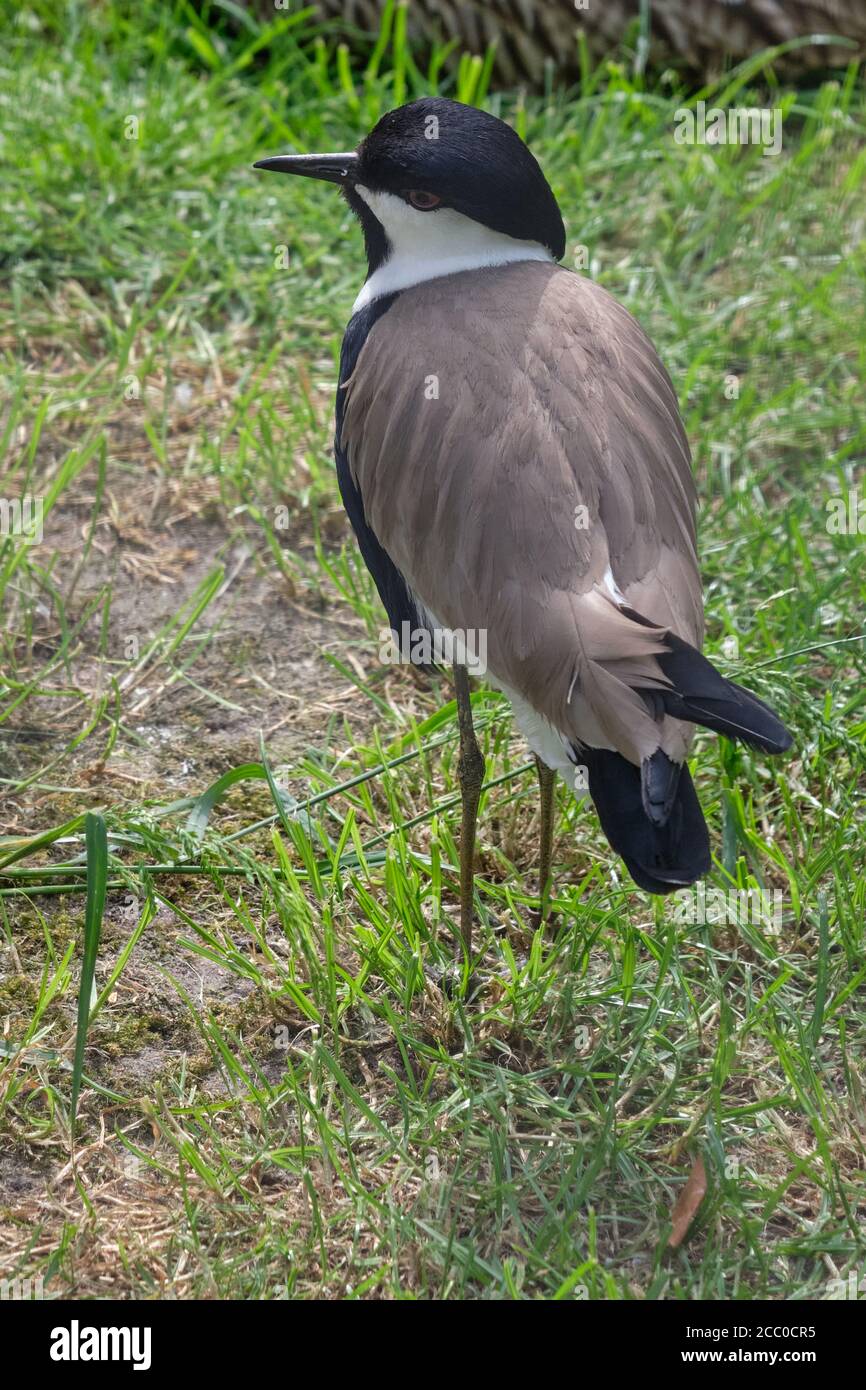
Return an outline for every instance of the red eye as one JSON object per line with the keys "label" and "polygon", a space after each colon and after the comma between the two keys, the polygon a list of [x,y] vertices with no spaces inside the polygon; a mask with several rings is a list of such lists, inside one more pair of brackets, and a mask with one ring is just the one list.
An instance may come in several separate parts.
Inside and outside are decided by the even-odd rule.
{"label": "red eye", "polygon": [[440,197],[432,193],[418,190],[410,190],[406,195],[407,199],[412,206],[418,210],[425,211],[432,210],[438,206],[442,201]]}

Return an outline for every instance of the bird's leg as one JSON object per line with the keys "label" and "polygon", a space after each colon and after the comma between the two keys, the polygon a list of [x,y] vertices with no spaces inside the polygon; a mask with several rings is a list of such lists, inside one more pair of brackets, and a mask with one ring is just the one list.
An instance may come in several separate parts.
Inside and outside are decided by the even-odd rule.
{"label": "bird's leg", "polygon": [[469,680],[466,666],[455,663],[454,672],[460,743],[458,774],[461,789],[462,813],[460,848],[460,917],[461,931],[467,951],[471,953],[472,937],[475,838],[477,812],[485,769],[485,762],[475,736],[472,717]]}
{"label": "bird's leg", "polygon": [[556,772],[550,768],[536,755],[535,760],[539,786],[540,802],[539,907],[534,926],[542,925],[547,916],[550,884],[554,815],[554,796]]}

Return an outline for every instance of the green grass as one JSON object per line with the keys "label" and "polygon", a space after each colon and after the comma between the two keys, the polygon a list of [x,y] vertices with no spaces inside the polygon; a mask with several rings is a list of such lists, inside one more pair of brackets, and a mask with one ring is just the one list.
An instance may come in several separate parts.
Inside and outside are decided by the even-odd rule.
{"label": "green grass", "polygon": [[[396,31],[353,68],[302,13],[222,31],[183,5],[38,4],[4,18],[2,134],[3,494],[44,497],[44,544],[0,536],[2,808],[0,851],[0,1128],[25,1183],[11,1190],[0,1165],[0,1274],[44,1275],[48,1295],[106,1296],[793,1299],[823,1297],[864,1263],[864,919],[864,536],[828,532],[828,499],[863,479],[864,97],[854,70],[816,91],[770,93],[784,112],[784,151],[677,146],[672,137],[680,96],[663,80],[650,87],[614,63],[587,74],[581,90],[541,100],[489,92],[483,63],[419,71]],[[456,972],[456,723],[447,679],[423,683],[376,660],[383,614],[340,516],[329,450],[339,336],[364,270],[358,229],[331,189],[254,175],[252,160],[280,148],[349,148],[389,106],[437,86],[512,119],[542,161],[567,219],[569,254],[635,312],[656,342],[677,386],[695,458],[710,656],[777,705],[796,737],[793,754],[775,762],[701,735],[693,766],[717,858],[708,888],[778,891],[782,922],[690,923],[633,889],[586,806],[558,798],[554,929],[530,931],[537,832],[534,779],[498,695],[475,695],[488,771],[480,825],[477,956]],[[669,1250],[672,1206],[700,1154],[709,1188],[686,1243]],[[102,871],[107,898],[82,1066],[74,1046],[82,960],[95,941]],[[260,605],[293,613],[291,633],[319,650],[310,680]],[[705,96],[750,105],[761,77],[748,70]],[[96,811],[108,831],[107,865],[95,851],[96,822]],[[158,606],[170,578],[181,597]]]}

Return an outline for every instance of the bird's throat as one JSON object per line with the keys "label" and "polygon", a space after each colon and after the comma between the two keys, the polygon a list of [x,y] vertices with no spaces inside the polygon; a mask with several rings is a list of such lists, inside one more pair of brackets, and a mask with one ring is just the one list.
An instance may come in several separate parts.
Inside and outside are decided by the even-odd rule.
{"label": "bird's throat", "polygon": [[352,308],[355,313],[382,295],[392,294],[428,280],[464,271],[528,260],[553,261],[550,252],[538,242],[519,240],[485,226],[450,207],[421,213],[393,194],[376,192],[358,185],[348,198],[362,225],[368,262],[368,277]]}

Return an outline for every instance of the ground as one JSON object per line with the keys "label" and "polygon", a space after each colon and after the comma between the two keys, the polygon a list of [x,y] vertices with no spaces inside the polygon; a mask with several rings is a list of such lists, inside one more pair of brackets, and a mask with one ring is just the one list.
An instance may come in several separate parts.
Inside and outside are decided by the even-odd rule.
{"label": "ground", "polygon": [[[207,37],[181,7],[105,5],[63,11],[37,3],[11,24],[0,123],[19,164],[3,214],[4,492],[44,498],[43,539],[0,534],[3,641],[0,683],[0,1274],[43,1279],[48,1297],[831,1298],[864,1264],[864,779],[863,544],[856,511],[863,452],[864,106],[852,75],[809,92],[719,84],[710,100],[777,103],[785,115],[783,152],[676,144],[674,82],[605,63],[575,91],[541,101],[507,93],[486,98],[527,137],[550,177],[569,225],[568,262],[614,291],[650,331],[676,384],[695,457],[710,656],[777,706],[796,737],[791,755],[775,761],[701,734],[692,761],[715,855],[706,897],[655,902],[633,888],[586,805],[558,791],[553,925],[533,930],[538,819],[532,768],[497,694],[480,687],[473,698],[488,765],[479,832],[477,951],[464,960],[456,941],[456,722],[449,680],[381,663],[382,614],[338,504],[329,441],[340,332],[364,271],[358,231],[330,188],[288,188],[250,172],[252,160],[279,147],[347,148],[394,102],[429,88],[399,46],[352,79],[293,15],[266,30]],[[76,1119],[71,1098],[85,929],[86,811],[106,828],[110,864]],[[708,1189],[673,1246],[677,1199],[700,1160]],[[829,524],[839,496],[855,526]]]}

